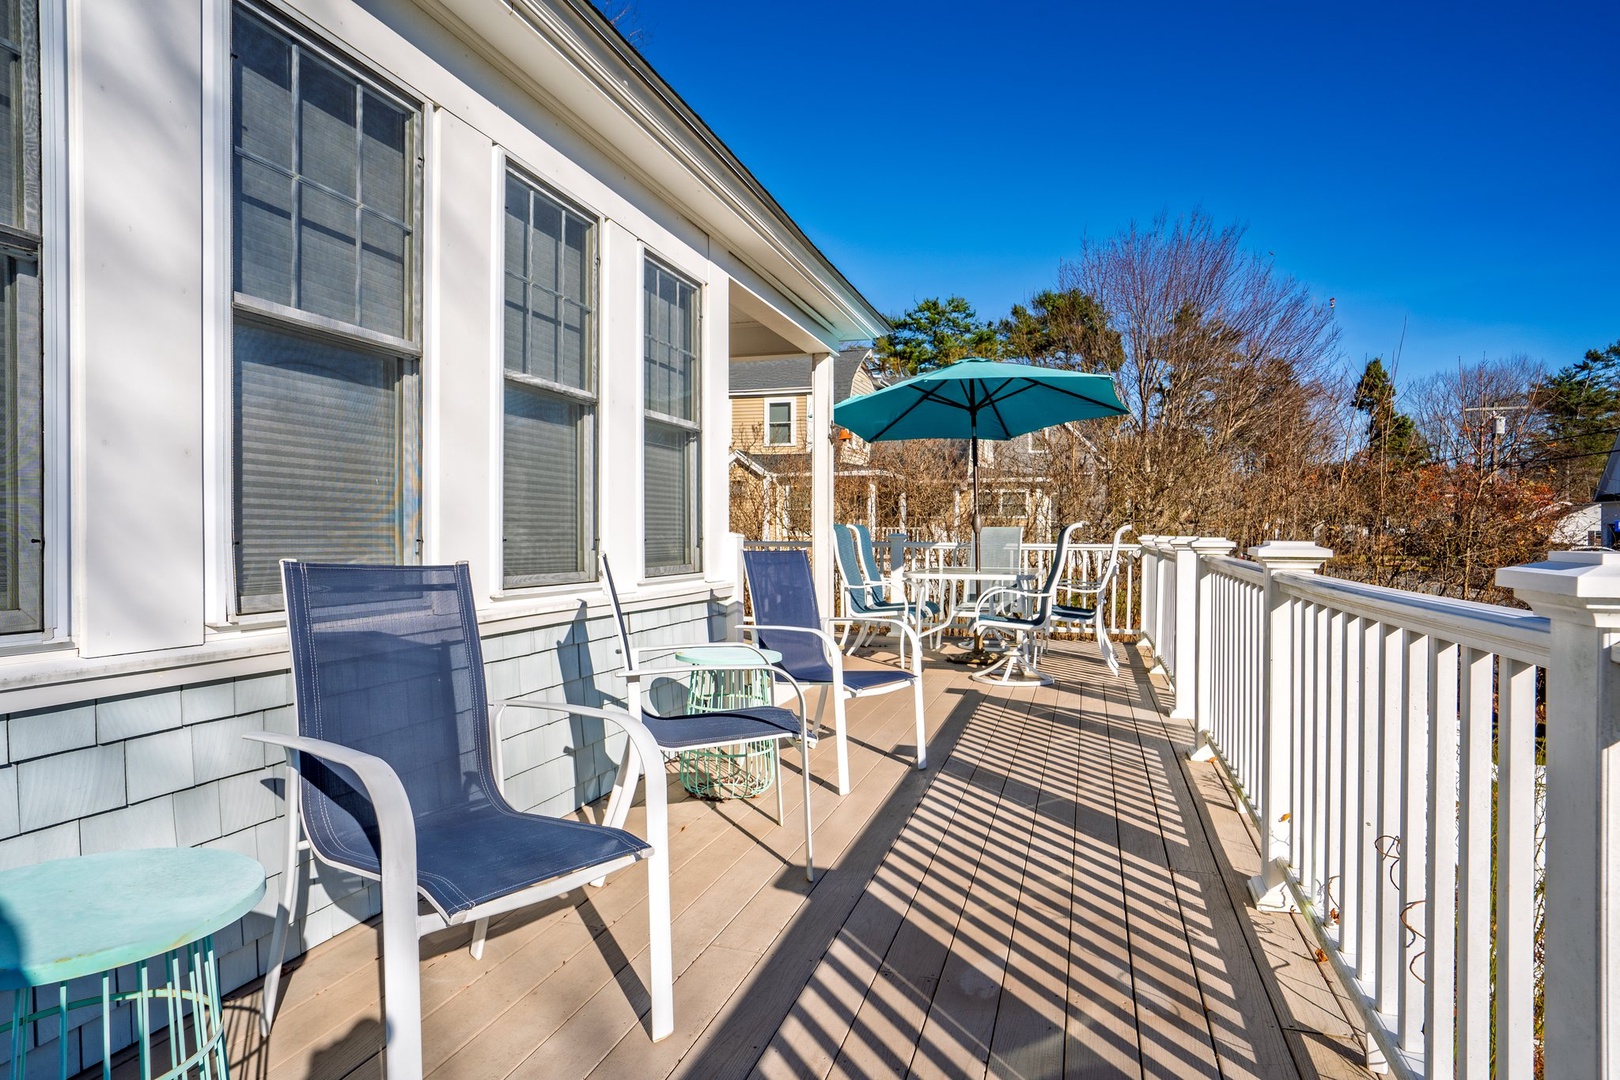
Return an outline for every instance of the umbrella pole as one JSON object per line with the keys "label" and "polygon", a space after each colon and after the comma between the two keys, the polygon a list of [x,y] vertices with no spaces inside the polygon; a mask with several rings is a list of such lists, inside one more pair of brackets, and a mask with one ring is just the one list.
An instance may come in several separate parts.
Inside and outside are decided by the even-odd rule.
{"label": "umbrella pole", "polygon": [[[975,560],[974,569],[976,575],[982,572],[982,524],[979,506],[979,446],[976,433],[977,412],[973,412],[970,418],[970,449],[972,496],[971,516],[973,535],[973,547]],[[983,653],[983,632],[975,632],[973,639],[973,647],[972,654],[976,657]],[[974,587],[977,592],[983,593],[983,582],[975,580]]]}

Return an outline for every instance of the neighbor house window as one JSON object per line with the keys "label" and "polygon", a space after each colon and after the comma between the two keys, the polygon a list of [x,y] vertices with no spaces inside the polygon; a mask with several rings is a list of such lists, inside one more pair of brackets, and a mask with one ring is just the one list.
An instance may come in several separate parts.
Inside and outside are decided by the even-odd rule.
{"label": "neighbor house window", "polygon": [[769,446],[792,446],[796,444],[794,403],[792,399],[767,401],[765,406],[766,420],[765,444]]}
{"label": "neighbor house window", "polygon": [[648,575],[694,572],[699,568],[698,498],[699,494],[699,322],[697,286],[657,262],[647,260],[644,273],[644,384],[645,429],[644,450],[644,557]]}
{"label": "neighbor house window", "polygon": [[41,244],[39,94],[37,15],[33,2],[0,3],[0,190],[0,634],[37,632],[43,629],[43,581],[44,571],[43,364],[40,265]]}
{"label": "neighbor house window", "polygon": [[233,535],[236,605],[244,613],[280,609],[279,558],[384,563],[413,561],[418,554],[419,456],[418,337],[415,312],[419,153],[417,111],[379,84],[311,42],[243,5],[235,8],[233,30],[233,259],[235,306],[233,334]]}
{"label": "neighbor house window", "polygon": [[1021,518],[1025,516],[1027,511],[1027,494],[1022,491],[1003,490],[997,492],[996,515],[1005,518]]}
{"label": "neighbor house window", "polygon": [[594,226],[590,219],[524,179],[509,173],[506,180],[505,229],[503,580],[508,588],[593,577],[595,552],[595,453],[596,385],[594,337]]}

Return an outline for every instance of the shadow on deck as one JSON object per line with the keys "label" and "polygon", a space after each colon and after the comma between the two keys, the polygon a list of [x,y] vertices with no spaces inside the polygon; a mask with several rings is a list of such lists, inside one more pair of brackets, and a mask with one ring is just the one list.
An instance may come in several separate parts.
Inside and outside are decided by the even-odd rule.
{"label": "shadow on deck", "polygon": [[[466,953],[467,929],[448,931],[423,943],[424,1065],[434,1078],[561,1077],[1084,1076],[1359,1077],[1363,1040],[1298,917],[1253,912],[1243,882],[1260,865],[1253,831],[1217,766],[1184,762],[1190,731],[1161,713],[1140,662],[1113,679],[1090,645],[1056,643],[1045,661],[1057,685],[1040,689],[980,687],[953,665],[931,665],[927,679],[931,769],[911,769],[909,694],[855,703],[850,710],[852,794],[841,799],[825,782],[816,789],[818,882],[804,883],[796,783],[788,777],[785,827],[749,802],[706,803],[671,792],[677,1029],[665,1042],[649,1043],[644,1020],[646,919],[641,871],[495,923],[481,963]],[[316,948],[290,971],[281,1012],[268,1043],[258,1037],[256,986],[230,1002],[233,1075],[242,1080],[381,1076],[376,932],[364,925]],[[830,739],[815,754],[817,776],[831,775]]]}

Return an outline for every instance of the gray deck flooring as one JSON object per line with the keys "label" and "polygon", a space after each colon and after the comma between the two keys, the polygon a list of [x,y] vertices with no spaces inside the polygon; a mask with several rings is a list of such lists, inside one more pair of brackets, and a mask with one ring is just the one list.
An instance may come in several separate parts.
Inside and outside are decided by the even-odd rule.
{"label": "gray deck flooring", "polygon": [[[1362,1037],[1297,916],[1254,913],[1242,884],[1259,866],[1253,832],[1217,766],[1184,761],[1190,730],[1162,713],[1139,660],[1115,680],[1090,645],[1056,643],[1046,659],[1055,687],[1005,690],[980,686],[953,664],[930,664],[926,680],[931,768],[914,770],[909,695],[896,694],[851,704],[852,793],[841,799],[827,782],[815,789],[817,883],[804,882],[796,753],[785,753],[787,824],[773,825],[774,798],[712,804],[671,793],[677,1031],[658,1045],[646,1033],[644,874],[633,868],[606,885],[496,922],[482,962],[470,959],[465,928],[426,939],[423,946],[425,1068],[437,1080],[598,1077],[1360,1077]],[[362,925],[317,948],[290,970],[283,1007],[269,1041],[258,1038],[256,986],[229,1003],[233,1074],[237,1079],[380,1077],[377,934]],[[832,775],[831,740],[812,759],[818,780]]]}

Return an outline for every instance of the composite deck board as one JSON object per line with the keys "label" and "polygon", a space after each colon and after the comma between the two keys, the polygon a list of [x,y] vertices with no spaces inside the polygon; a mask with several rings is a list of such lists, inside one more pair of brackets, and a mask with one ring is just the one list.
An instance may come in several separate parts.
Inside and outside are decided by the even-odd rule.
{"label": "composite deck board", "polygon": [[[1137,656],[1116,680],[1089,645],[1055,643],[1044,661],[1057,683],[1044,689],[980,686],[960,667],[930,662],[925,683],[931,768],[913,769],[911,696],[901,693],[850,703],[851,794],[836,795],[830,739],[812,754],[818,881],[803,881],[802,780],[796,751],[784,751],[785,824],[773,822],[774,798],[706,804],[670,787],[677,1030],[657,1045],[647,1039],[645,870],[631,867],[605,884],[496,921],[481,962],[469,957],[465,927],[423,942],[424,1056],[432,1078],[957,1076],[1076,1077],[1209,1076],[1233,1077],[1358,1076],[1362,1034],[1295,917],[1254,912],[1243,886],[1259,861],[1253,830],[1217,766],[1184,761],[1190,730],[1165,715]],[[289,971],[275,1029],[267,1042],[257,1032],[258,986],[237,993],[227,1005],[234,1077],[261,1080],[381,1076],[376,927],[367,924],[315,948]]]}

